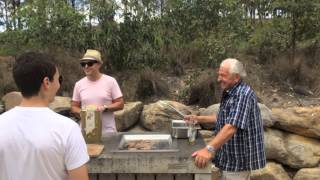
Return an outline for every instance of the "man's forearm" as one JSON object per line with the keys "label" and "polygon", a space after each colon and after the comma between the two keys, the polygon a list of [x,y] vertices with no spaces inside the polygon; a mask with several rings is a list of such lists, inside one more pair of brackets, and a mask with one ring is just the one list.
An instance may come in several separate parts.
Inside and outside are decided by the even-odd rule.
{"label": "man's forearm", "polygon": [[81,110],[80,108],[76,106],[72,106],[71,108],[71,112],[75,114],[80,114]]}
{"label": "man's forearm", "polygon": [[216,121],[216,115],[212,115],[208,116],[196,116],[195,119],[196,120],[200,123],[215,123]]}
{"label": "man's forearm", "polygon": [[211,142],[209,142],[209,145],[213,146],[216,149],[218,149],[224,144],[236,133],[237,129],[235,126],[228,124],[226,124],[219,132]]}
{"label": "man's forearm", "polygon": [[122,110],[124,107],[124,101],[122,97],[121,98],[115,99],[111,104],[107,105],[108,111],[113,111]]}
{"label": "man's forearm", "polygon": [[124,106],[123,103],[119,102],[117,102],[107,105],[108,109],[108,111],[113,111],[122,110]]}
{"label": "man's forearm", "polygon": [[72,106],[71,108],[71,112],[75,117],[80,119],[80,115],[81,109],[80,108],[76,106]]}

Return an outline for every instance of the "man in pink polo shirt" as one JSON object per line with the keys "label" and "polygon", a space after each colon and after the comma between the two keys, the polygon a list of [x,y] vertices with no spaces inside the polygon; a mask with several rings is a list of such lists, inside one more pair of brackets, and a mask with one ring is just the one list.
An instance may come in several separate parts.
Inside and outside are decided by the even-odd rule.
{"label": "man in pink polo shirt", "polygon": [[88,49],[82,59],[80,59],[80,64],[82,67],[86,76],[78,81],[75,85],[72,98],[71,109],[72,112],[79,115],[81,108],[84,108],[90,105],[94,105],[97,106],[97,109],[103,112],[102,117],[102,136],[109,132],[117,132],[115,124],[115,120],[113,112],[119,110],[123,109],[124,105],[123,95],[116,80],[112,77],[107,75],[100,72],[100,68],[103,63],[100,52],[96,50]]}

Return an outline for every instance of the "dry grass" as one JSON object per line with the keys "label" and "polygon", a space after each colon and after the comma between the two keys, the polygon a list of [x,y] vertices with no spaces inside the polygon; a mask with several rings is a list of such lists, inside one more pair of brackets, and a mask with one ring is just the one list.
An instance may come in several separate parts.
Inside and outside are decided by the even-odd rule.
{"label": "dry grass", "polygon": [[144,99],[149,98],[153,96],[161,97],[162,96],[167,96],[169,92],[169,88],[167,82],[162,79],[161,77],[163,76],[161,73],[157,72],[154,71],[149,68],[146,68],[140,73],[140,77],[138,82],[137,90],[136,94],[138,99]]}
{"label": "dry grass", "polygon": [[196,77],[190,87],[190,94],[188,98],[187,102],[189,105],[193,104],[197,104],[201,107],[207,107],[215,103],[218,103],[221,95],[221,91],[218,84],[217,83],[217,77],[214,71],[214,70],[211,69],[207,71],[202,73],[199,77]]}
{"label": "dry grass", "polygon": [[274,59],[273,63],[269,64],[268,68],[269,68],[271,72],[271,77],[270,75],[271,80],[278,82],[283,85],[284,88],[288,89],[303,88],[307,90],[311,89],[316,85],[319,80],[317,80],[320,75],[319,69],[316,67],[319,67],[319,64],[311,59],[303,53],[296,54],[295,60],[291,60],[289,56],[284,56]]}
{"label": "dry grass", "polygon": [[14,82],[12,74],[12,69],[15,62],[14,57],[9,56],[7,57],[0,57],[0,97],[1,97],[7,93],[12,91],[17,90],[17,88]]}
{"label": "dry grass", "polygon": [[83,77],[84,77],[84,74],[79,63],[79,58],[82,56],[79,54],[75,54],[71,55],[60,50],[56,50],[55,52],[50,52],[50,54],[53,54],[55,58],[55,62],[58,66],[60,73],[63,77],[63,82],[58,93],[58,95],[68,96],[72,96],[74,86],[77,81]]}

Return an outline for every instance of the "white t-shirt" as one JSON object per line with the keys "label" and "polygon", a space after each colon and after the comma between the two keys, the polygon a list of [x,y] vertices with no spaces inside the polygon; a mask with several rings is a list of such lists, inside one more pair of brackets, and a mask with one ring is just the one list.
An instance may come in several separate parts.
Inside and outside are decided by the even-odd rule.
{"label": "white t-shirt", "polygon": [[[96,81],[91,81],[86,77],[83,78],[76,83],[74,88],[72,101],[81,102],[82,109],[89,105],[102,105],[111,104],[113,100],[123,96],[117,81],[112,77],[104,74]],[[117,132],[115,121],[114,113],[109,111],[102,114],[102,133],[103,135],[110,132]]]}
{"label": "white t-shirt", "polygon": [[89,159],[87,148],[79,127],[75,122],[70,119],[56,113],[45,107],[20,107],[18,106],[0,115],[0,180],[68,180],[67,170],[71,170],[79,167],[85,164]]}

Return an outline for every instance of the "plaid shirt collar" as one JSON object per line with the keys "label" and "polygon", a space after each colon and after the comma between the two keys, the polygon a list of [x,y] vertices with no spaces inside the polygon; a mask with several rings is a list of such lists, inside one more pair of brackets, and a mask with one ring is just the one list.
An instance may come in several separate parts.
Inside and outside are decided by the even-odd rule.
{"label": "plaid shirt collar", "polygon": [[244,83],[243,80],[239,80],[241,81],[238,81],[235,85],[228,89],[223,91],[223,98],[221,99],[223,99],[228,96],[234,94],[239,86],[240,86]]}

